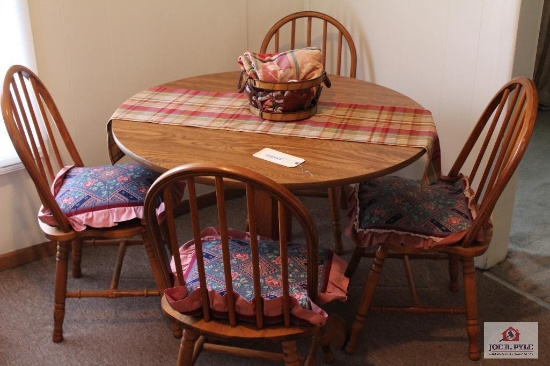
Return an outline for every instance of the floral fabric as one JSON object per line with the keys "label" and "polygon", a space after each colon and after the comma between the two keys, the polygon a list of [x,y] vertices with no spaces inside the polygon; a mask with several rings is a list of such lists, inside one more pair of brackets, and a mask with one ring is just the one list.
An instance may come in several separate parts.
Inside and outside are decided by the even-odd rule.
{"label": "floral fabric", "polygon": [[[59,172],[52,185],[52,191],[60,208],[68,218],[75,231],[83,231],[87,226],[98,227],[114,227],[117,223],[143,217],[143,206],[146,194],[150,186],[160,174],[135,163],[90,167],[81,167],[67,166]],[[58,225],[48,209],[42,208],[39,214],[39,219],[49,225]]]}
{"label": "floral fabric", "polygon": [[[237,302],[236,307],[241,320],[254,320],[255,313],[250,243],[247,233],[232,231],[229,242],[233,288],[236,293]],[[288,243],[288,265],[290,289],[293,305],[293,316],[296,323],[305,321],[315,324],[324,324],[328,315],[307,297],[307,249],[304,244]],[[270,323],[279,323],[282,319],[281,301],[282,297],[279,243],[270,239],[260,238],[259,243],[261,282],[261,289],[264,299],[264,311]],[[213,227],[203,231],[203,240],[202,245],[208,286],[210,294],[210,307],[214,315],[223,318],[227,317],[227,304],[220,236]],[[198,288],[200,287],[198,276],[194,242],[190,241],[181,247],[180,252],[186,285],[165,290],[165,294],[173,308],[187,315],[199,315],[202,311]],[[320,304],[336,299],[346,301],[348,280],[344,275],[346,263],[330,250],[322,250],[319,256],[319,294],[316,302]],[[172,268],[175,273],[173,260]]]}
{"label": "floral fabric", "polygon": [[410,246],[427,248],[439,245],[452,244],[460,241],[471,226],[476,215],[476,208],[472,200],[473,193],[466,178],[462,177],[454,179],[442,177],[430,185],[421,187],[419,181],[393,176],[387,176],[360,183],[357,193],[353,218],[347,229],[348,233],[352,230],[356,230],[365,246],[370,246],[383,242],[402,244]]}

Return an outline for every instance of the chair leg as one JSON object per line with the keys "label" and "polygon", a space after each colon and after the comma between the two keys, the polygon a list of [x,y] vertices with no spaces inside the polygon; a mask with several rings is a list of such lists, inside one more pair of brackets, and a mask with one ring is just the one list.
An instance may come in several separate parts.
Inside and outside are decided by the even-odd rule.
{"label": "chair leg", "polygon": [[476,361],[481,358],[478,342],[479,332],[478,315],[477,302],[476,275],[473,258],[462,258],[463,264],[464,295],[465,299],[466,319],[467,324],[466,325],[469,343],[469,359]]}
{"label": "chair leg", "polygon": [[54,326],[52,340],[57,343],[63,341],[63,324],[65,313],[65,307],[67,287],[68,265],[68,247],[71,242],[58,242],[57,246],[54,294]]}
{"label": "chair leg", "polygon": [[315,334],[313,338],[309,353],[305,363],[306,366],[316,366],[316,352],[318,344],[321,348],[323,353],[323,362],[326,364],[332,364],[334,361],[334,355],[331,349],[332,344],[331,343],[330,333],[331,329],[327,329],[326,325],[319,328]]}
{"label": "chair leg", "polygon": [[186,329],[183,333],[181,340],[178,356],[177,365],[180,366],[188,366],[193,365],[193,359],[194,349],[195,343],[199,337],[198,333]]}
{"label": "chair leg", "polygon": [[459,256],[454,254],[450,254],[448,255],[449,259],[449,278],[450,276],[449,285],[449,290],[452,292],[458,292],[459,288],[458,283],[458,278]]}
{"label": "chair leg", "polygon": [[294,341],[290,341],[282,342],[282,346],[284,355],[284,361],[286,366],[299,366],[300,364],[300,358],[298,352],[297,344],[295,340]]}
{"label": "chair leg", "polygon": [[361,297],[356,315],[355,320],[352,326],[350,337],[344,351],[351,354],[355,352],[359,335],[365,323],[367,313],[371,305],[381,273],[384,262],[388,252],[387,248],[381,245],[376,252],[376,254]]}
{"label": "chair leg", "polygon": [[330,346],[328,343],[328,340],[323,341],[323,334],[322,327],[319,327],[312,337],[310,347],[305,361],[303,366],[315,366],[316,362],[316,355],[318,346],[323,342],[325,348],[328,344],[328,352],[330,353]]}
{"label": "chair leg", "polygon": [[414,278],[410,261],[410,256],[408,255],[403,255],[402,259],[404,264],[407,280],[410,294],[412,303],[416,306],[420,306],[420,300],[416,290],[416,286]]}
{"label": "chair leg", "polygon": [[342,254],[343,250],[342,235],[341,228],[340,215],[341,187],[332,187],[328,189],[328,196],[331,216],[332,222],[332,228],[335,245],[334,250],[336,254]]}
{"label": "chair leg", "polygon": [[195,343],[193,354],[192,364],[193,366],[196,362],[199,356],[203,350],[204,348],[204,346],[207,340],[205,336],[199,336]]}
{"label": "chair leg", "polygon": [[173,337],[178,339],[182,337],[183,333],[183,331],[180,325],[176,321],[172,320],[170,320],[170,327],[172,331]]}
{"label": "chair leg", "polygon": [[[146,232],[143,232],[142,237],[143,243],[153,274],[160,296],[163,296],[164,289],[168,288],[172,286],[173,280],[168,273],[170,273],[169,268],[160,268],[167,265],[162,259],[167,257],[166,252],[156,253],[155,252],[150,242],[150,240]],[[180,332],[178,338],[182,335]]]}
{"label": "chair leg", "polygon": [[345,272],[345,276],[351,280],[360,262],[363,257],[364,251],[367,249],[362,247],[356,246],[349,261]]}
{"label": "chair leg", "polygon": [[72,243],[71,249],[72,263],[72,277],[75,278],[80,278],[82,273],[81,272],[82,247],[82,240],[80,239],[75,239]]}
{"label": "chair leg", "polygon": [[126,242],[122,241],[121,242],[118,248],[118,252],[112,276],[110,287],[110,289],[118,289],[118,286],[122,269],[122,267],[126,251],[127,245],[126,247]]}

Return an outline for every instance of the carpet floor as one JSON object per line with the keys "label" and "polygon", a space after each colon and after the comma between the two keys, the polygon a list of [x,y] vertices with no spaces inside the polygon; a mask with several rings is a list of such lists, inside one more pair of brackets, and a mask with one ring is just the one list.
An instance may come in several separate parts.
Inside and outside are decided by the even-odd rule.
{"label": "carpet floor", "polygon": [[[159,298],[87,299],[68,299],[64,326],[65,340],[57,345],[50,340],[53,327],[53,278],[55,258],[46,258],[20,267],[0,272],[0,365],[173,365],[176,360],[179,343],[173,336],[159,306]],[[460,315],[423,315],[371,313],[361,334],[358,350],[350,356],[340,349],[335,349],[335,365],[464,365],[473,364],[467,357],[467,340],[464,317]],[[479,315],[481,327],[480,344],[483,348],[483,322],[539,322],[539,364],[550,364],[550,311],[479,272],[478,273]],[[418,278],[419,291],[424,300],[453,304],[462,304],[462,295],[446,291],[447,270],[445,261],[414,261],[413,269]],[[114,249],[85,248],[83,263],[83,278],[68,281],[71,288],[97,287],[104,284],[109,275],[108,270],[116,254]],[[129,248],[123,271],[122,286],[154,287],[144,249],[138,246]],[[375,301],[394,300],[400,301],[407,298],[406,282],[400,261],[388,260]],[[328,313],[338,315],[351,325],[365,277],[371,262],[365,258],[349,287],[349,298],[347,302],[334,302],[323,306]],[[309,198],[305,202],[319,219],[319,229],[322,245],[331,245],[330,223],[326,214],[326,200]],[[268,365],[277,363],[207,353],[203,353],[197,365]],[[515,365],[517,360],[484,359],[477,363],[485,365]],[[351,243],[346,239],[344,259],[349,258]],[[307,342],[300,342],[303,355],[307,348]],[[317,363],[322,364],[320,352]]]}
{"label": "carpet floor", "polygon": [[[0,273],[0,365],[174,365],[180,341],[174,338],[160,309],[158,297],[143,298],[67,300],[65,324],[65,340],[57,345],[50,340],[53,327],[53,277],[56,258],[50,257]],[[550,280],[549,211],[545,209],[550,195],[550,171],[545,160],[550,154],[550,112],[540,112],[531,144],[519,169],[519,183],[508,256],[505,261],[486,271],[478,271],[479,316],[481,327],[480,344],[483,348],[483,322],[538,322],[539,360],[511,360],[483,359],[477,363],[485,365],[550,364]],[[362,332],[357,352],[352,356],[335,348],[335,365],[472,365],[467,356],[467,340],[464,317],[460,315],[418,315],[371,313]],[[415,261],[412,267],[418,278],[418,290],[425,300],[453,304],[462,304],[462,295],[446,292],[447,267],[445,261]],[[70,288],[100,287],[110,275],[108,271],[116,253],[113,249],[85,248],[83,263],[83,278],[69,281]],[[130,247],[123,271],[122,284],[129,287],[155,287],[143,247]],[[403,300],[408,296],[404,274],[400,262],[388,260],[375,298],[376,302]],[[326,304],[325,311],[342,317],[350,326],[371,261],[364,259],[350,285],[348,301]],[[324,199],[309,198],[304,202],[318,221],[321,245],[330,246],[332,236]],[[197,365],[267,365],[275,363],[203,353]],[[348,260],[352,244],[345,239],[346,253],[342,256]],[[303,342],[299,345],[304,354],[308,343]],[[322,365],[320,353],[318,359]]]}
{"label": "carpet floor", "polygon": [[550,201],[550,165],[547,160],[550,155],[550,111],[539,111],[534,132],[527,150],[519,166],[518,185],[516,197],[507,258],[503,261],[490,269],[490,273],[498,277],[546,303],[550,308],[550,212],[548,208]]}

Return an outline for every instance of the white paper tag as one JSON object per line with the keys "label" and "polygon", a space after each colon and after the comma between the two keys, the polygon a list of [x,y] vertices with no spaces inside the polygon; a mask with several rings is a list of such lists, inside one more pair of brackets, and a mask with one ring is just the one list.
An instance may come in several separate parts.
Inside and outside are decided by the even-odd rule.
{"label": "white paper tag", "polygon": [[265,148],[252,155],[255,157],[262,159],[287,167],[295,167],[299,165],[304,162],[304,159],[291,155],[269,148]]}

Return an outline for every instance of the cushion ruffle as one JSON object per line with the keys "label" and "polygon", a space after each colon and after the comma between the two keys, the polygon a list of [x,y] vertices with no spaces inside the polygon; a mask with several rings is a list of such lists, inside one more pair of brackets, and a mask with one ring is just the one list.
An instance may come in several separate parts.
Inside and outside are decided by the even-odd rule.
{"label": "cushion ruffle", "polygon": [[[381,243],[392,243],[427,249],[432,247],[457,243],[463,238],[472,224],[477,214],[477,209],[473,200],[474,194],[467,178],[462,175],[456,178],[441,177],[435,182],[427,186],[421,186],[420,182],[395,176],[387,176],[361,183],[358,187],[352,201],[351,220],[346,229],[346,233],[349,237],[353,235],[359,238],[364,247],[369,247]],[[476,240],[483,241],[485,232],[493,226],[489,223],[478,235]]]}
{"label": "cushion ruffle", "polygon": [[[82,231],[88,226],[102,228],[115,226],[120,222],[128,221],[137,218],[143,218],[143,206],[146,194],[149,188],[160,174],[135,163],[89,167],[81,167],[67,166],[60,170],[52,183],[52,193],[61,209],[68,219],[75,231]],[[41,221],[49,225],[56,226],[57,222],[48,208],[42,207],[39,212],[38,216]],[[177,194],[181,200],[183,193],[182,187],[178,187]]]}
{"label": "cushion ruffle", "polygon": [[[337,299],[343,301],[347,300],[347,288],[349,280],[344,274],[347,263],[330,251],[322,252],[319,261],[319,292],[315,304],[307,295],[305,263],[305,245],[292,243],[289,247],[289,266],[295,270],[290,270],[291,294],[293,322],[298,323],[309,323],[323,325],[326,321],[328,315],[318,305]],[[248,233],[230,229],[230,246],[239,251],[233,251],[232,268],[234,279],[233,283],[236,301],[236,309],[240,319],[246,321],[255,321],[255,307],[252,284],[249,274],[251,269]],[[202,304],[198,287],[198,277],[196,273],[196,262],[194,241],[189,241],[180,248],[180,254],[186,285],[178,286],[165,290],[166,298],[174,309],[184,314],[193,316],[202,314]],[[209,306],[213,315],[222,318],[227,318],[227,297],[225,293],[225,285],[221,286],[223,273],[219,273],[221,267],[219,254],[220,237],[216,228],[209,227],[202,232],[205,261],[208,265],[207,272],[209,291]],[[269,266],[270,261],[276,261],[278,243],[261,237],[259,241],[263,282],[262,289],[264,296],[264,313],[269,323],[280,323],[282,320],[281,295],[277,292],[281,274],[275,271],[276,266]],[[172,272],[176,271],[172,260]]]}

